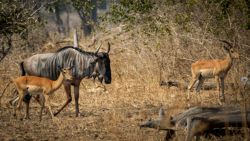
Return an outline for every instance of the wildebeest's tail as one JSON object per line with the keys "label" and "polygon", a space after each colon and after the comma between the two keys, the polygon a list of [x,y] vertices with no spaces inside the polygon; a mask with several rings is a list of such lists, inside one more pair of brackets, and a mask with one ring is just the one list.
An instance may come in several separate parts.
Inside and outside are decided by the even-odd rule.
{"label": "wildebeest's tail", "polygon": [[23,60],[20,64],[21,76],[25,76],[26,73],[24,69],[24,65],[22,64],[24,64]]}

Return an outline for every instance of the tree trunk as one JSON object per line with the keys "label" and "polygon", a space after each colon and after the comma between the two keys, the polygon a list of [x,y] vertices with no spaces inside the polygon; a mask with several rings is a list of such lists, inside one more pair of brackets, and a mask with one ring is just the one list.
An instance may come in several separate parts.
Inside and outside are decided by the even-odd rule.
{"label": "tree trunk", "polygon": [[63,25],[63,22],[60,16],[60,10],[59,5],[55,7],[55,18],[58,30],[59,33],[63,33],[65,36],[65,29]]}

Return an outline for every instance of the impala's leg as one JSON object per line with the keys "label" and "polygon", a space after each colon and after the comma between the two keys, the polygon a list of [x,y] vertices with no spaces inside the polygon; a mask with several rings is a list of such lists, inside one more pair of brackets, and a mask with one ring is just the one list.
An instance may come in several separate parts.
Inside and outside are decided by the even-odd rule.
{"label": "impala's leg", "polygon": [[199,78],[199,82],[196,88],[196,92],[199,93],[203,84],[205,80],[205,78],[200,75]]}
{"label": "impala's leg", "polygon": [[74,89],[75,105],[75,109],[76,117],[80,116],[79,115],[79,91],[80,81],[76,81],[78,82],[75,82]]}
{"label": "impala's leg", "polygon": [[[19,96],[18,95],[12,100],[8,102],[13,106],[13,115],[16,116],[16,107],[19,100]],[[18,92],[18,94],[19,94],[19,93]]]}
{"label": "impala's leg", "polygon": [[39,104],[41,107],[41,103],[40,96],[39,94],[38,96],[34,97],[35,99]]}
{"label": "impala's leg", "polygon": [[40,118],[39,116],[41,122],[42,118],[42,114],[45,104],[45,100],[44,96],[40,95],[39,98],[40,98],[40,102],[39,102],[41,106],[40,114]]}
{"label": "impala's leg", "polygon": [[192,80],[189,86],[188,87],[188,99],[190,99],[190,92],[194,85],[197,81],[198,79],[196,77],[192,77]]}
{"label": "impala's leg", "polygon": [[222,77],[220,78],[221,82],[221,90],[220,97],[220,101],[224,102],[225,101],[224,90],[224,78]]}
{"label": "impala's leg", "polygon": [[19,96],[18,103],[16,107],[15,109],[14,107],[14,116],[16,116],[16,108],[21,116],[21,110],[22,102],[24,95],[24,91],[20,90],[19,92],[18,90]]}
{"label": "impala's leg", "polygon": [[64,104],[54,115],[55,116],[61,112],[72,100],[71,91],[71,85],[69,84],[64,84],[64,87],[66,92],[67,100]]}
{"label": "impala's leg", "polygon": [[44,94],[45,101],[45,105],[48,109],[51,115],[52,119],[54,118],[54,115],[51,108],[49,96],[48,94]]}
{"label": "impala's leg", "polygon": [[220,78],[217,76],[215,76],[215,79],[216,81],[218,94],[219,104],[222,104],[220,100]]}
{"label": "impala's leg", "polygon": [[198,85],[196,87],[196,94],[198,102],[202,102],[202,99],[200,93],[201,88],[205,80],[205,78],[200,75],[199,78]]}

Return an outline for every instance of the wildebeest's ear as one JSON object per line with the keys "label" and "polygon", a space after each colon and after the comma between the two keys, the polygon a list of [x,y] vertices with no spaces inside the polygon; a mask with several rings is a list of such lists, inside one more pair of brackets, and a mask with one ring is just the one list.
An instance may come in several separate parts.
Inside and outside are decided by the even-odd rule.
{"label": "wildebeest's ear", "polygon": [[110,47],[111,45],[109,41],[108,44],[108,46],[107,55],[110,51]]}

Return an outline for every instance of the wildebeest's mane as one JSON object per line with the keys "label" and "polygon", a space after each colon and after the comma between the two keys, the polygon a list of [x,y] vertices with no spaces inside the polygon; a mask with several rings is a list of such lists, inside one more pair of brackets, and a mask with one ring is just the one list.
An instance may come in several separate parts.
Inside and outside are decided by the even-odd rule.
{"label": "wildebeest's mane", "polygon": [[72,75],[75,77],[79,78],[91,75],[91,70],[86,66],[89,66],[90,62],[93,61],[93,60],[96,55],[94,52],[90,52],[84,51],[79,48],[78,48],[71,46],[66,46],[62,48],[61,48],[54,53],[54,55],[48,58],[47,59],[43,67],[42,68],[44,69],[38,69],[41,70],[40,73],[41,76],[45,76],[53,80],[56,80],[58,77],[60,73],[60,68],[65,68],[74,66],[72,69]]}
{"label": "wildebeest's mane", "polygon": [[63,47],[57,50],[56,53],[63,51],[70,48],[78,51],[79,52],[83,53],[84,54],[95,55],[95,53],[93,52],[88,52],[81,49],[77,47],[70,46],[66,46],[64,47]]}

